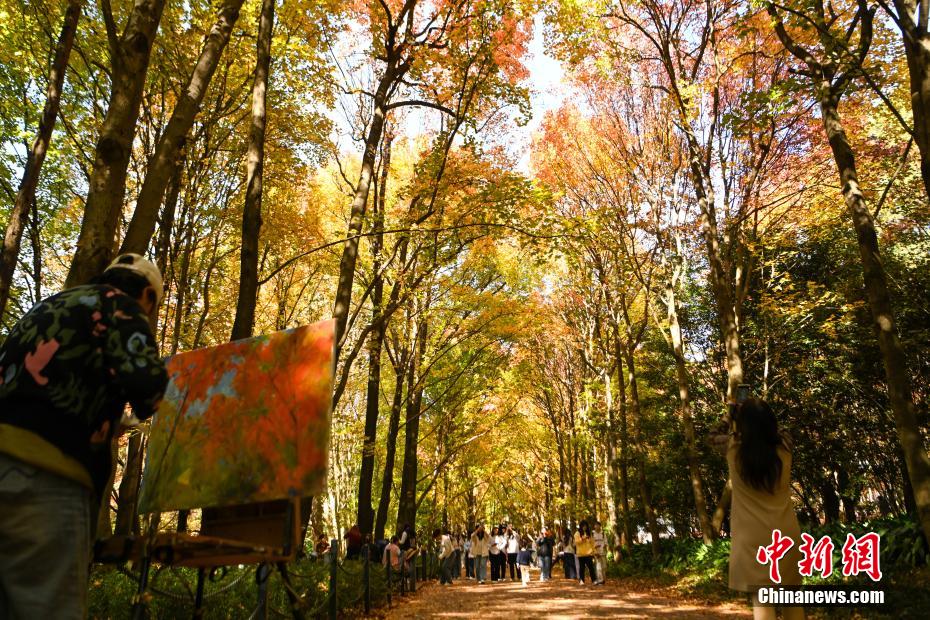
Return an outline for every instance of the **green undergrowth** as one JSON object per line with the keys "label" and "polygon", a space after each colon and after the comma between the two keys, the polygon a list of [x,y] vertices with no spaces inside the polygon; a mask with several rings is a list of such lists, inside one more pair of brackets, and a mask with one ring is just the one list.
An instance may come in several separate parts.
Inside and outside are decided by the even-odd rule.
{"label": "green undergrowth", "polygon": [[[205,619],[234,619],[250,617],[258,602],[258,589],[255,566],[232,567],[225,573],[215,573],[213,579],[206,580],[203,610]],[[146,597],[149,619],[169,619],[191,617],[197,580],[197,569],[181,568],[156,569],[152,571],[150,591]],[[89,617],[94,619],[127,618],[138,586],[136,569],[131,574],[110,566],[96,566],[91,576],[89,594]],[[288,565],[292,587],[301,597],[301,608],[305,618],[324,616],[328,608],[330,568],[327,562],[304,560]],[[341,615],[361,608],[363,593],[363,563],[359,561],[341,562],[337,575],[337,607]],[[291,617],[290,605],[284,583],[279,573],[275,571],[267,578],[269,617]],[[370,568],[372,608],[387,605],[386,577],[380,565],[373,562]]]}
{"label": "green undergrowth", "polygon": [[[810,529],[802,528],[818,539],[826,534],[834,541],[833,575],[826,579],[815,577],[805,579],[805,584],[816,585],[838,584],[847,585],[862,585],[865,589],[875,586],[866,575],[847,579],[841,575],[841,551],[848,532],[860,536],[869,531],[881,534],[881,565],[883,576],[880,587],[886,591],[886,604],[879,609],[810,609],[808,616],[814,618],[930,618],[930,554],[915,520],[899,518],[852,524],[835,523]],[[747,601],[746,596],[732,591],[727,587],[730,540],[723,539],[706,546],[698,539],[662,539],[659,558],[653,559],[651,545],[636,545],[618,561],[609,563],[609,576],[623,580],[641,580],[663,587],[672,587],[684,596],[711,604],[726,601]]]}

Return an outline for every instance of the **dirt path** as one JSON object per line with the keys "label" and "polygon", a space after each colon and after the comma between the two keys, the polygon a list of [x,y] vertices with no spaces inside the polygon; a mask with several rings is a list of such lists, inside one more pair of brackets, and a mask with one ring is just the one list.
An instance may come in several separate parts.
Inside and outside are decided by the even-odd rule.
{"label": "dirt path", "polygon": [[559,619],[598,617],[607,618],[671,618],[696,619],[719,618],[751,618],[749,607],[732,604],[706,606],[677,597],[673,591],[662,589],[658,590],[624,581],[614,581],[604,586],[580,585],[576,582],[557,578],[548,582],[533,581],[525,588],[520,581],[479,584],[469,580],[458,580],[450,586],[440,586],[434,582],[418,589],[416,595],[400,600],[386,617],[392,620],[430,618],[536,618]]}

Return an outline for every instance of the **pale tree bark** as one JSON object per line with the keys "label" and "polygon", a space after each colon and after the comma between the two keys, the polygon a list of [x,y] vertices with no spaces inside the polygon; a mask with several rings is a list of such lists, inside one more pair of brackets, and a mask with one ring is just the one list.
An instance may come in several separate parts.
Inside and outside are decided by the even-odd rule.
{"label": "pale tree bark", "polygon": [[38,130],[31,148],[27,153],[23,174],[6,230],[0,255],[0,320],[4,314],[21,246],[23,232],[34,204],[36,190],[40,173],[50,144],[60,105],[60,101],[69,59],[82,9],[83,0],[69,0],[48,78],[45,103]]}
{"label": "pale tree bark", "polygon": [[854,55],[848,66],[840,66],[835,62],[837,39],[824,30],[819,33],[820,50],[828,61],[817,58],[811,50],[796,42],[787,31],[774,5],[768,4],[768,11],[774,22],[776,33],[786,50],[807,66],[804,72],[811,81],[820,109],[823,126],[839,173],[844,201],[856,234],[867,299],[882,356],[888,390],[888,395],[916,504],[919,521],[926,540],[930,540],[930,459],[925,448],[916,413],[907,358],[897,332],[887,275],[882,262],[874,220],[859,184],[854,153],[847,137],[838,108],[840,100],[855,73],[861,65],[871,45],[874,10],[868,7],[866,0],[859,0],[854,26],[846,32],[846,47],[857,29],[859,38]]}
{"label": "pale tree bark", "polygon": [[605,488],[608,499],[608,513],[618,545],[623,543],[625,531],[629,524],[629,515],[623,508],[621,493],[621,479],[620,456],[617,448],[621,443],[613,398],[611,375],[605,370],[602,378],[605,388],[605,404],[608,422],[608,431],[605,444],[605,455],[607,467],[605,474]]}
{"label": "pale tree bark", "polygon": [[700,469],[700,461],[695,430],[691,408],[690,383],[684,353],[682,332],[678,317],[674,284],[670,282],[666,288],[667,317],[672,350],[676,368],[676,375],[679,391],[679,408],[685,439],[685,447],[695,507],[705,544],[709,544],[716,539],[717,530],[714,530],[708,513]]}
{"label": "pale tree bark", "polygon": [[623,369],[623,354],[621,341],[619,337],[619,330],[615,327],[615,340],[617,372],[619,421],[620,425],[619,432],[620,449],[619,464],[620,473],[619,486],[623,529],[622,543],[625,548],[631,549],[634,541],[633,527],[630,508],[629,457],[629,442],[628,415],[626,399],[626,381]]}
{"label": "pale tree bark", "polygon": [[659,554],[659,530],[657,518],[652,502],[651,489],[646,472],[646,454],[645,437],[642,431],[643,423],[643,418],[638,391],[638,381],[635,368],[635,359],[633,351],[628,349],[624,353],[629,374],[630,402],[633,415],[636,420],[636,432],[638,471],[638,476],[641,500],[643,504],[651,539],[652,558],[657,558]]}
{"label": "pale tree bark", "polygon": [[181,95],[159,140],[149,164],[126,235],[120,248],[120,253],[129,252],[144,254],[147,250],[154,232],[157,216],[168,184],[178,160],[179,154],[187,135],[195,120],[202,101],[228,41],[244,0],[223,0],[218,16],[207,37],[188,83]]}
{"label": "pale tree bark", "polygon": [[[716,39],[715,6],[711,1],[704,4],[704,10],[710,14],[700,18],[703,25],[697,36],[698,48],[689,54],[678,49],[682,43],[680,33],[690,10],[676,14],[677,21],[667,21],[662,17],[667,11],[655,0],[645,0],[646,18],[642,20],[629,13],[626,3],[620,3],[618,17],[644,35],[649,43],[654,46],[668,82],[667,91],[671,98],[677,118],[677,123],[684,135],[688,153],[688,167],[700,215],[699,220],[708,266],[708,277],[715,303],[727,367],[727,398],[733,399],[744,375],[737,313],[735,305],[737,294],[723,255],[711,165],[712,158],[710,154],[716,137],[716,129],[722,124],[719,87],[715,83],[711,89],[711,102],[709,112],[712,116],[709,129],[700,139],[692,124],[694,117],[693,85],[696,81],[705,58],[715,54]],[[687,57],[699,59],[690,68],[686,67],[683,60]]]}
{"label": "pale tree bark", "polygon": [[880,2],[889,14],[893,15],[902,35],[909,73],[911,100],[914,128],[913,138],[918,147],[922,179],[927,197],[930,198],[930,32],[928,32],[928,20],[930,20],[930,0],[893,0],[895,13],[884,2]]}
{"label": "pale tree bark", "polygon": [[265,136],[266,130],[266,98],[271,56],[271,44],[276,0],[263,0],[258,29],[257,56],[252,94],[252,115],[247,160],[247,183],[242,222],[242,238],[241,243],[239,293],[236,312],[231,336],[232,340],[250,337],[253,332],[258,290],[259,237],[262,220],[261,214]]}
{"label": "pale tree bark", "polygon": [[94,163],[89,182],[89,189],[75,254],[66,281],[66,288],[85,283],[101,272],[112,258],[119,218],[123,205],[127,172],[148,67],[156,33],[166,0],[135,0],[122,35],[117,35],[109,0],[101,0],[101,9],[106,25],[112,71],[112,84],[109,104],[95,151]]}

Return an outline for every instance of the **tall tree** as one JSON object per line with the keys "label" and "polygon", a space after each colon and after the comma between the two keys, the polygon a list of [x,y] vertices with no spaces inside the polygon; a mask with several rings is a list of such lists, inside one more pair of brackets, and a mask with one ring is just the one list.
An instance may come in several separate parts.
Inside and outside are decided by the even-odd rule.
{"label": "tall tree", "polygon": [[399,490],[397,520],[398,525],[406,523],[415,524],[417,509],[418,444],[422,410],[422,400],[424,389],[424,359],[428,333],[427,304],[419,299],[416,310],[421,318],[417,319],[412,358],[413,362],[407,378],[407,402],[404,429],[405,437],[401,484]]}
{"label": "tall tree", "polygon": [[384,216],[387,186],[390,168],[392,135],[389,131],[385,137],[382,150],[380,180],[374,207],[373,239],[371,244],[373,281],[371,298],[372,306],[372,331],[369,337],[368,372],[368,382],[366,396],[365,427],[359,480],[357,522],[363,534],[370,534],[374,525],[375,515],[372,506],[372,489],[374,470],[374,456],[380,405],[381,367],[382,347],[385,333],[384,318],[382,314],[382,306],[384,290],[383,260]]}
{"label": "tall tree", "polygon": [[20,250],[23,232],[30,214],[34,207],[36,189],[43,164],[48,150],[58,114],[67,66],[81,13],[83,0],[69,0],[49,73],[45,105],[32,146],[27,153],[23,174],[6,230],[0,255],[0,320],[4,314]]}
{"label": "tall tree", "polygon": [[199,57],[187,85],[179,98],[166,127],[160,138],[147,168],[145,176],[127,232],[119,252],[145,253],[150,243],[161,204],[185,139],[195,120],[202,102],[239,15],[244,0],[223,0],[217,19],[206,38]]}
{"label": "tall tree", "polygon": [[927,26],[930,21],[930,7],[927,0],[893,0],[894,11],[890,8],[885,0],[878,0],[880,4],[892,18],[901,32],[909,71],[910,95],[914,125],[913,137],[920,153],[920,169],[926,196],[930,200],[930,31]]}
{"label": "tall tree", "polygon": [[[395,15],[387,2],[378,3],[382,11],[368,15],[373,28],[373,54],[383,66],[378,72],[374,92],[363,93],[371,99],[371,115],[365,134],[364,149],[357,181],[354,186],[348,229],[341,259],[333,315],[336,320],[336,360],[345,344],[359,243],[378,149],[388,113],[392,110],[405,107],[425,107],[438,110],[460,125],[476,98],[479,86],[494,81],[487,78],[497,73],[502,38],[494,35],[497,28],[514,29],[515,19],[501,20],[496,7],[466,1],[431,4],[417,0],[406,0]],[[498,89],[497,97],[507,97],[508,89]],[[503,11],[509,18],[514,8],[507,6]],[[405,98],[398,92],[403,84],[407,90]],[[435,187],[431,203],[435,202]]]}
{"label": "tall tree", "polygon": [[75,253],[66,281],[66,288],[85,283],[104,269],[112,256],[125,190],[127,171],[154,40],[166,0],[135,0],[122,34],[118,34],[109,0],[101,0],[100,7],[105,22],[111,67],[111,89],[108,107],[96,146],[83,219]]}
{"label": "tall tree", "polygon": [[[738,385],[744,381],[743,358],[740,347],[737,308],[739,301],[737,287],[726,259],[725,235],[721,229],[717,191],[714,181],[714,151],[723,124],[722,83],[719,67],[718,47],[721,35],[721,23],[731,6],[707,2],[702,5],[678,0],[641,0],[635,3],[617,0],[609,17],[629,26],[631,30],[641,36],[647,51],[642,51],[643,57],[656,57],[663,76],[663,86],[669,94],[677,125],[684,135],[692,184],[699,211],[709,282],[714,295],[721,337],[725,352],[727,375],[727,396],[733,398]],[[697,112],[704,103],[709,107],[703,115]]]}
{"label": "tall tree", "polygon": [[[782,17],[782,12],[772,4],[766,5],[779,39],[787,50],[802,64],[801,72],[807,77],[820,111],[823,128],[836,164],[846,208],[856,234],[867,299],[883,362],[890,403],[918,511],[918,516],[925,538],[930,541],[930,458],[925,448],[915,407],[907,358],[898,334],[887,274],[881,256],[874,218],[859,183],[855,154],[850,144],[839,110],[840,102],[862,65],[872,43],[874,10],[865,0],[857,0],[855,12],[849,18],[848,24],[838,23],[840,19],[825,20],[826,8],[822,0],[816,0],[810,18],[797,8],[797,14],[805,17],[804,28],[813,23],[814,44],[801,43],[789,31]],[[834,25],[843,29],[838,33],[833,31]]]}
{"label": "tall tree", "polygon": [[231,338],[235,340],[252,336],[258,289],[259,234],[262,223],[261,209],[266,123],[266,96],[268,85],[274,13],[276,0],[263,0],[259,20],[255,71],[252,93],[252,111],[247,160],[247,179],[246,194],[242,220],[242,242],[240,256],[239,294]]}

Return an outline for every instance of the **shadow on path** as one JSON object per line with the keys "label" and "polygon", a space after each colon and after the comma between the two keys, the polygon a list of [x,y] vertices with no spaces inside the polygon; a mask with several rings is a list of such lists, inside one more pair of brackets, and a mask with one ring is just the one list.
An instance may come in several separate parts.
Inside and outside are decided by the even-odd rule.
{"label": "shadow on path", "polygon": [[418,591],[415,597],[402,603],[386,614],[388,619],[441,618],[536,618],[559,619],[600,617],[605,618],[752,618],[749,607],[731,603],[712,606],[704,606],[676,597],[671,593],[660,591],[650,591],[619,581],[610,582],[606,586],[580,585],[576,582],[557,578],[548,582],[532,581],[526,588],[519,582],[508,581],[478,585],[473,581],[459,580],[450,586],[440,586],[433,582]]}

